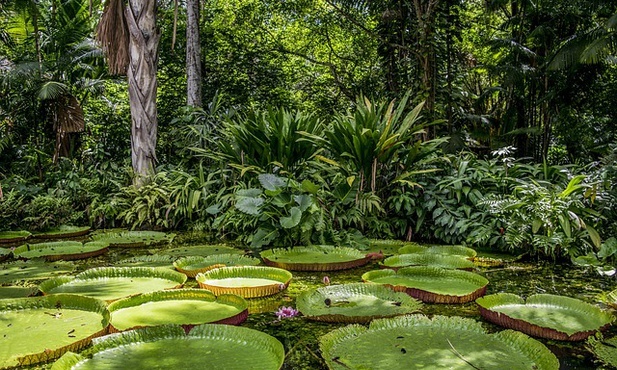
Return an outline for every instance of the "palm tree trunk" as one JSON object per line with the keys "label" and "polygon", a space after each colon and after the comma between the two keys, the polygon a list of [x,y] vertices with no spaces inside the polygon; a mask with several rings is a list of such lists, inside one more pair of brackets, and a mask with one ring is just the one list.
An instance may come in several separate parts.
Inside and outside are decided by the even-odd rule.
{"label": "palm tree trunk", "polygon": [[158,48],[160,35],[156,27],[156,0],[130,0],[129,5],[126,9],[126,17],[130,36],[129,47],[129,57],[128,78],[129,98],[132,124],[131,135],[132,163],[135,176],[135,186],[141,186],[155,173],[157,128],[157,110],[156,105]]}
{"label": "palm tree trunk", "polygon": [[187,0],[187,23],[186,38],[187,42],[186,53],[187,83],[187,105],[195,107],[202,107],[201,64],[201,57],[199,27],[199,0]]}

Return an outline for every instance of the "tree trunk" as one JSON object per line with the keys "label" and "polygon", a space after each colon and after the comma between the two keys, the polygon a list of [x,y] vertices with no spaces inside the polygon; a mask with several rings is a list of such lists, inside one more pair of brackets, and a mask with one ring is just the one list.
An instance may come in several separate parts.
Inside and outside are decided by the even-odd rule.
{"label": "tree trunk", "polygon": [[187,84],[187,105],[194,107],[202,107],[201,63],[201,57],[199,26],[199,11],[200,7],[199,0],[187,0],[187,22],[186,39],[187,43],[186,52]]}
{"label": "tree trunk", "polygon": [[129,57],[128,78],[129,98],[132,124],[131,133],[132,165],[135,177],[134,182],[136,186],[142,186],[155,173],[157,129],[157,110],[156,106],[158,46],[160,35],[156,27],[156,0],[130,0],[129,5],[126,9],[126,17],[130,36],[129,45]]}

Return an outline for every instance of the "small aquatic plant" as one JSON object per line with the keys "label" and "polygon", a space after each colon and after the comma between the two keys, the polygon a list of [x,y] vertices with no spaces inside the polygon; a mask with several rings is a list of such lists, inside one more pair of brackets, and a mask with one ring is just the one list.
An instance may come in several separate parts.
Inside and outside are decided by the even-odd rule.
{"label": "small aquatic plant", "polygon": [[296,317],[299,313],[299,311],[291,307],[287,307],[283,306],[278,309],[275,313],[276,316],[279,321],[283,319]]}
{"label": "small aquatic plant", "polygon": [[322,280],[322,283],[327,286],[330,285],[330,280],[329,276],[324,276]]}

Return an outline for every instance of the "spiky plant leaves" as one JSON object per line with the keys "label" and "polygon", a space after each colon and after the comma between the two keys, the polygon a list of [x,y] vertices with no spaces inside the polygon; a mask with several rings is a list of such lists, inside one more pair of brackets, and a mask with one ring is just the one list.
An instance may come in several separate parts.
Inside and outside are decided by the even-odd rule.
{"label": "spiky plant leaves", "polygon": [[595,306],[574,298],[547,294],[537,294],[528,297],[526,301],[517,295],[506,293],[498,293],[477,299],[476,303],[480,306],[480,312],[483,317],[492,322],[502,326],[520,331],[533,336],[558,340],[575,341],[584,340],[595,332],[607,328],[614,320],[614,316],[610,313],[602,310]]}
{"label": "spiky plant leaves", "polygon": [[337,329],[320,338],[320,350],[329,368],[333,370],[354,369],[370,369],[374,370],[387,369],[426,368],[437,369],[524,369],[555,370],[559,369],[559,361],[543,344],[521,333],[509,330],[494,334],[487,334],[479,323],[469,318],[436,316],[431,319],[422,315],[409,315],[386,319],[379,319],[372,321],[369,328],[358,325],[352,325]]}
{"label": "spiky plant leaves", "polygon": [[[256,330],[242,327],[216,324],[194,326],[188,334],[179,326],[162,326],[133,330],[100,338],[92,347],[79,355],[69,354],[58,361],[51,369],[56,370],[76,369],[78,363],[80,369],[95,369],[100,370],[124,368],[138,370],[142,369],[149,370],[153,368],[194,368],[207,369],[224,368],[276,370],[282,366],[285,356],[284,347],[276,338]],[[160,355],[164,352],[165,356]]]}
{"label": "spiky plant leaves", "polygon": [[367,322],[376,318],[381,318],[413,313],[419,311],[421,303],[404,293],[395,292],[383,286],[375,284],[354,283],[350,284],[328,286],[302,292],[296,300],[297,308],[307,318],[319,321],[353,323],[360,323]]}

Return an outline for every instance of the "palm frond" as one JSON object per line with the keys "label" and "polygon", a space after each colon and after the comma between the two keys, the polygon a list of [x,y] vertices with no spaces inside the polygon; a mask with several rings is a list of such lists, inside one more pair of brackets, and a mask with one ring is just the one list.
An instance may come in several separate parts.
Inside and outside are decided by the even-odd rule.
{"label": "palm frond", "polygon": [[41,87],[38,92],[38,99],[45,100],[56,99],[63,95],[67,94],[69,90],[68,86],[60,82],[56,81],[46,81]]}

